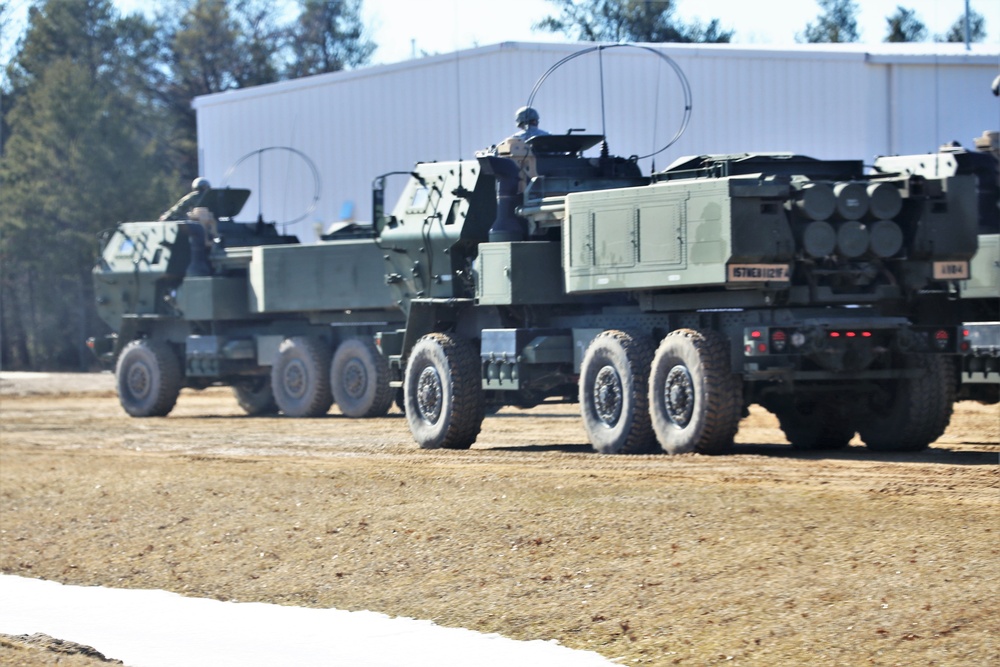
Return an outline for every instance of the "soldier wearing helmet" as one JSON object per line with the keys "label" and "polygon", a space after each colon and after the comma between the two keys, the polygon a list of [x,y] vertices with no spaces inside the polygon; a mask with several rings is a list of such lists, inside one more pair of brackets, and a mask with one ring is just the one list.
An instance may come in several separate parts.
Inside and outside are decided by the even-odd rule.
{"label": "soldier wearing helmet", "polygon": [[543,135],[547,135],[549,133],[540,129],[538,126],[540,118],[538,112],[533,107],[523,106],[516,111],[515,122],[520,129],[512,136],[525,140],[531,137]]}
{"label": "soldier wearing helmet", "polygon": [[519,172],[518,193],[523,192],[528,182],[537,175],[536,159],[528,142],[533,137],[548,135],[549,133],[538,128],[539,114],[533,107],[523,106],[516,111],[515,122],[520,130],[491,148],[491,154],[496,156],[510,159],[517,163]]}
{"label": "soldier wearing helmet", "polygon": [[159,221],[176,220],[187,220],[189,216],[190,211],[199,206],[211,188],[209,181],[203,177],[197,177],[192,183],[192,191],[183,197],[172,207],[160,216]]}

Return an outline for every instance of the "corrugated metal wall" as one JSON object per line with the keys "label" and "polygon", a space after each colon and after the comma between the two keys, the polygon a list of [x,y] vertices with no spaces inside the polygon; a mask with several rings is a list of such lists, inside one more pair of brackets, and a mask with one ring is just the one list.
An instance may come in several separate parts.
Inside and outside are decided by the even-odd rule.
{"label": "corrugated metal wall", "polygon": [[[527,101],[537,80],[557,62],[593,44],[506,43],[395,64],[319,76],[198,98],[195,102],[202,173],[214,183],[251,188],[255,191],[239,219],[300,220],[287,230],[311,241],[317,225],[324,229],[348,214],[364,222],[370,219],[370,186],[375,175],[410,168],[417,161],[467,159],[514,132],[513,112]],[[781,49],[727,45],[655,45],[684,71],[692,93],[690,125],[676,144],[641,164],[663,168],[682,155],[755,151],[791,151],[819,157],[872,159],[875,155],[929,152],[945,141],[957,140],[968,146],[983,130],[1000,128],[1000,101],[989,92],[989,84],[1000,70],[1000,46],[975,45],[970,53],[961,44],[801,46]],[[643,49],[611,48],[574,58],[549,75],[532,102],[542,115],[542,127],[556,134],[575,128],[606,133],[612,154],[645,156],[657,151],[675,134],[683,118],[683,91],[670,64]],[[256,152],[272,146],[288,147],[307,155],[318,169],[319,188],[306,162],[291,151]]]}

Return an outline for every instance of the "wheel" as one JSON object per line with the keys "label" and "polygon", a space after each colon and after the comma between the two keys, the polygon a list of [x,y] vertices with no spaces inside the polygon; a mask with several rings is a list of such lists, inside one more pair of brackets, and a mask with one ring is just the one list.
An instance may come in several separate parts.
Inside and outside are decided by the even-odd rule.
{"label": "wheel", "polygon": [[233,391],[241,408],[250,416],[257,416],[275,414],[279,411],[271,386],[270,376],[256,376],[242,381],[232,386]]}
{"label": "wheel", "polygon": [[855,428],[844,405],[834,397],[820,396],[807,401],[797,401],[789,399],[770,409],[777,416],[782,430],[793,448],[804,450],[832,450],[846,447],[855,434]]}
{"label": "wheel", "polygon": [[386,414],[393,401],[394,395],[389,385],[387,361],[379,351],[373,340],[367,339],[350,339],[341,343],[334,354],[330,368],[330,383],[334,401],[345,416],[358,418],[377,417]]}
{"label": "wheel", "polygon": [[656,443],[651,427],[646,390],[649,369],[652,358],[652,344],[647,340],[619,330],[610,330],[600,333],[588,346],[581,365],[579,387],[579,401],[584,428],[594,449],[603,454],[634,454],[654,452]]}
{"label": "wheel", "polygon": [[924,449],[944,433],[951,417],[956,389],[953,373],[947,361],[937,356],[916,354],[908,357],[906,367],[920,371],[916,377],[898,380],[886,385],[885,390],[873,398],[868,415],[859,428],[859,433],[868,448],[875,451],[918,451]]}
{"label": "wheel", "polygon": [[328,345],[322,340],[312,337],[293,337],[284,340],[279,348],[279,353],[271,372],[271,384],[275,400],[281,412],[290,417],[318,417],[326,414],[333,402],[329,381],[329,374],[331,355]]}
{"label": "wheel", "polygon": [[472,345],[463,339],[444,333],[432,333],[421,338],[412,349],[405,373],[404,388],[405,414],[414,437],[421,448],[467,449],[474,443],[479,433],[484,416],[485,402],[481,384],[479,357]]}
{"label": "wheel", "polygon": [[183,377],[179,359],[167,343],[148,339],[141,339],[129,342],[122,351],[116,365],[117,389],[120,403],[126,412],[133,417],[165,416],[170,413],[176,402],[183,382]]}
{"label": "wheel", "polygon": [[711,454],[729,452],[740,421],[742,402],[740,380],[730,372],[727,341],[722,335],[712,331],[700,332],[689,329],[678,329],[664,337],[655,354],[649,381],[649,400],[652,425],[662,449],[669,454],[696,452]]}

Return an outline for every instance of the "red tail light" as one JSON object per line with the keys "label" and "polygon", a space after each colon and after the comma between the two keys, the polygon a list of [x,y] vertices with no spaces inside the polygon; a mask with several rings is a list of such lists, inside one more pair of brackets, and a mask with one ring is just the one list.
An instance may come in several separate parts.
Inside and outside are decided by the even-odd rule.
{"label": "red tail light", "polygon": [[944,350],[948,345],[950,338],[950,336],[947,330],[942,329],[935,332],[934,336],[935,344],[939,350]]}
{"label": "red tail light", "polygon": [[785,351],[787,344],[787,336],[784,330],[776,330],[771,333],[771,344],[774,351],[778,353],[781,353]]}

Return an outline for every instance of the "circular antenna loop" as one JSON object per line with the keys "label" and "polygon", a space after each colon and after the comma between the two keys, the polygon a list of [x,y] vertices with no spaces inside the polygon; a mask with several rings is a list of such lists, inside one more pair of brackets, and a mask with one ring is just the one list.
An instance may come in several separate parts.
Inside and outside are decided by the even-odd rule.
{"label": "circular antenna loop", "polygon": [[286,151],[302,159],[310,169],[313,179],[313,195],[312,200],[306,210],[296,218],[275,223],[282,227],[288,226],[305,219],[316,210],[321,193],[321,184],[319,172],[314,162],[303,152],[297,149],[286,146],[271,146],[252,151],[241,157],[231,166],[226,171],[223,178],[223,186],[227,185],[232,174],[247,160],[256,156],[258,160],[258,188],[257,192],[258,214],[262,217],[261,203],[262,199],[261,185],[262,173],[262,155],[271,151]]}
{"label": "circular antenna loop", "polygon": [[[667,63],[672,69],[677,77],[683,92],[683,111],[680,123],[675,133],[664,146],[654,152],[638,157],[637,159],[649,158],[659,154],[677,142],[686,130],[689,122],[692,110],[692,97],[689,83],[680,66],[671,58],[661,51],[647,46],[627,43],[617,43],[613,44],[602,44],[582,49],[561,59],[549,68],[536,82],[529,96],[526,106],[533,106],[534,99],[541,86],[549,76],[566,63],[579,57],[592,53],[614,48],[633,48],[649,52]],[[604,95],[603,67],[601,77],[601,94],[602,100]],[[602,104],[602,127],[605,126],[604,112]]]}

